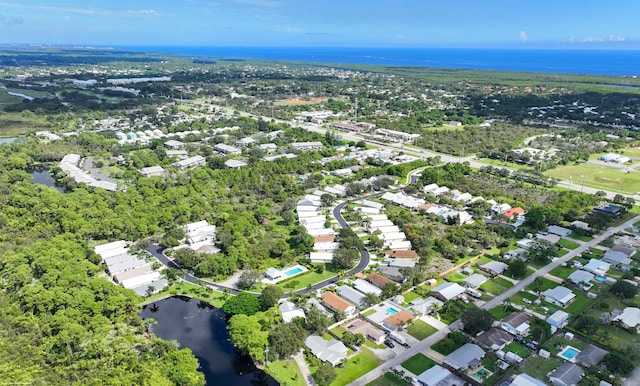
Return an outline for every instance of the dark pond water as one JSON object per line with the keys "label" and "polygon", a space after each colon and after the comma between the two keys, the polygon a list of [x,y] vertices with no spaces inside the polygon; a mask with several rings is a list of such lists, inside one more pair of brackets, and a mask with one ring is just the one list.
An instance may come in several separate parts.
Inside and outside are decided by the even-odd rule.
{"label": "dark pond water", "polygon": [[229,341],[229,336],[226,329],[226,315],[223,311],[198,300],[180,297],[172,297],[144,307],[139,316],[146,318],[154,318],[158,323],[153,326],[153,332],[160,338],[179,341],[180,347],[189,347],[198,359],[208,385],[241,386],[278,386],[277,382],[268,375],[255,367],[250,359],[239,355]]}
{"label": "dark pond water", "polygon": [[48,169],[39,167],[34,169],[28,173],[34,177],[32,183],[37,184],[42,184],[51,187],[53,187],[60,192],[64,193],[66,188],[55,185],[55,180],[51,174]]}

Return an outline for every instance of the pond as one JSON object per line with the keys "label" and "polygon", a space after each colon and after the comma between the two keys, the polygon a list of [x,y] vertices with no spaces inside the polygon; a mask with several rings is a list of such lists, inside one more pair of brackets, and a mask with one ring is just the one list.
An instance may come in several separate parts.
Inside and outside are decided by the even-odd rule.
{"label": "pond", "polygon": [[63,193],[65,192],[65,187],[57,186],[55,180],[47,168],[41,167],[37,167],[29,171],[29,174],[34,177],[32,183],[45,185],[49,187],[53,187],[60,192]]}
{"label": "pond", "polygon": [[0,138],[0,144],[7,143],[5,144],[9,144],[14,142],[19,139],[15,137],[9,137],[7,138]]}
{"label": "pond", "polygon": [[184,297],[172,297],[144,307],[140,314],[142,318],[154,318],[158,323],[152,327],[154,333],[160,338],[179,341],[180,347],[189,347],[198,359],[208,385],[243,386],[278,386],[277,382],[267,374],[256,368],[250,358],[239,355],[229,341],[229,335],[226,329],[226,315],[222,310],[212,307],[206,303],[198,300]]}

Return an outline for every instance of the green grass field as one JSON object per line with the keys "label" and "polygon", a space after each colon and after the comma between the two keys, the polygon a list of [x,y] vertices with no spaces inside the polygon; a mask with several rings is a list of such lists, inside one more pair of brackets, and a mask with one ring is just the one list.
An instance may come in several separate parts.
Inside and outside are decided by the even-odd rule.
{"label": "green grass field", "polygon": [[531,355],[531,351],[526,347],[522,344],[516,342],[512,342],[504,348],[503,352],[513,352],[523,358],[527,358]]}
{"label": "green grass field", "polygon": [[390,372],[387,372],[382,376],[375,380],[367,384],[367,386],[406,386],[407,382],[400,378],[396,375]]}
{"label": "green grass field", "polygon": [[549,176],[558,178],[564,180],[572,180],[575,185],[580,186],[584,182],[584,186],[586,186],[598,189],[602,189],[631,194],[640,191],[640,173],[634,172],[625,173],[620,169],[604,165],[600,165],[585,163],[577,165],[568,165],[549,170],[545,174]]}
{"label": "green grass field", "polygon": [[410,335],[419,340],[423,340],[437,331],[437,329],[421,320],[416,320],[408,326],[407,331]]}
{"label": "green grass field", "polygon": [[380,361],[369,349],[362,347],[360,354],[353,356],[346,361],[344,368],[336,368],[337,378],[330,384],[333,386],[341,386],[346,385],[375,368],[377,367]]}
{"label": "green grass field", "polygon": [[562,279],[566,279],[569,275],[575,271],[575,269],[569,267],[559,266],[548,272],[552,275]]}
{"label": "green grass field", "polygon": [[303,374],[301,372],[295,360],[280,360],[282,361],[271,362],[265,367],[265,371],[278,381],[279,385],[294,386],[302,386],[306,385]]}
{"label": "green grass field", "polygon": [[564,248],[571,250],[578,248],[581,245],[573,241],[565,239],[561,239],[558,241],[558,245],[562,246]]}
{"label": "green grass field", "polygon": [[[338,273],[327,270],[326,269],[323,273],[319,274],[314,271],[308,271],[303,274],[295,276],[290,279],[279,282],[277,285],[282,288],[285,292],[292,291],[305,288],[309,285],[312,285],[316,283],[334,276],[338,275]],[[295,282],[298,282],[293,286],[290,284]]]}
{"label": "green grass field", "polygon": [[407,360],[400,365],[415,375],[418,375],[432,367],[437,363],[432,360],[421,353],[418,353]]}
{"label": "green grass field", "polygon": [[505,279],[498,277],[496,277],[482,284],[480,287],[483,288],[493,295],[498,295],[504,292],[513,286],[513,283]]}
{"label": "green grass field", "polygon": [[525,363],[520,369],[519,373],[525,373],[535,378],[541,379],[546,379],[548,373],[560,366],[562,362],[560,360],[552,358],[548,359],[544,359],[539,357],[528,359]]}
{"label": "green grass field", "polygon": [[630,157],[636,157],[640,158],[640,147],[636,147],[632,148],[626,148],[621,150],[620,153]]}

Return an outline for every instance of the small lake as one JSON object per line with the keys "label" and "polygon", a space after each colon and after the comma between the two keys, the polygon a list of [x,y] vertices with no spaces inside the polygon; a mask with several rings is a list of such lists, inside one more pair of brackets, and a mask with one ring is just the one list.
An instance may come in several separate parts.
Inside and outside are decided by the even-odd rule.
{"label": "small lake", "polygon": [[33,178],[32,183],[45,185],[49,187],[53,187],[60,192],[63,193],[65,192],[65,187],[57,186],[55,180],[47,168],[37,167],[32,170],[28,172]]}
{"label": "small lake", "polygon": [[267,374],[256,368],[250,358],[240,356],[229,341],[229,335],[226,328],[226,315],[222,310],[212,307],[206,303],[198,300],[181,297],[173,297],[145,306],[140,314],[142,318],[154,318],[158,323],[152,326],[153,332],[162,339],[178,341],[181,348],[186,347],[190,348],[199,361],[201,370],[204,374],[208,385],[243,386],[278,386],[277,382]]}
{"label": "small lake", "polygon": [[5,144],[3,143],[9,144],[14,142],[19,139],[15,137],[9,137],[7,138],[0,138],[0,144]]}

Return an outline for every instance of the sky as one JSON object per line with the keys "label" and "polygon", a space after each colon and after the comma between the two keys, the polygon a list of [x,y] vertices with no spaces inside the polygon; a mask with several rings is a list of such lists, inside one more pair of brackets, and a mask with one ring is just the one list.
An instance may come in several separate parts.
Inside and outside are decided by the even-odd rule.
{"label": "sky", "polygon": [[640,49],[640,0],[618,0],[611,2],[600,0],[305,0],[22,0],[0,0],[0,44],[17,44],[137,46],[216,46],[395,47],[555,48]]}

